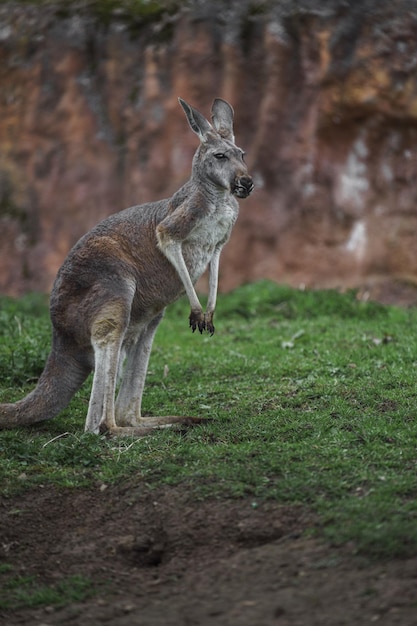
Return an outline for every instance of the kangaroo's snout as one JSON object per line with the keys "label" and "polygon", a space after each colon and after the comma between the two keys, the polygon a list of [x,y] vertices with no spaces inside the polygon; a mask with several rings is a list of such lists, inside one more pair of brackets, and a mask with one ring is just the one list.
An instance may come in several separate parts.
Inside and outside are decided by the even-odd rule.
{"label": "kangaroo's snout", "polygon": [[236,177],[232,189],[232,193],[239,198],[245,198],[249,196],[253,189],[254,185],[251,177],[247,175],[242,175],[244,176]]}

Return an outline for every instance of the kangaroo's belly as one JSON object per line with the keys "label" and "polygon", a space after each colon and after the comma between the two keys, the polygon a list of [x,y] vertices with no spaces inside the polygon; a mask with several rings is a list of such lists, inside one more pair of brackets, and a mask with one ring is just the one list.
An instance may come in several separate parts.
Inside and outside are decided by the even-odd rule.
{"label": "kangaroo's belly", "polygon": [[197,281],[204,271],[211,260],[216,249],[223,246],[228,239],[233,226],[237,218],[237,202],[235,206],[223,206],[221,210],[207,216],[190,234],[183,243],[182,248],[184,259],[193,282]]}
{"label": "kangaroo's belly", "polygon": [[185,262],[189,271],[190,277],[193,283],[195,283],[205,271],[213,256],[215,248],[215,246],[206,246],[206,249],[192,247],[185,250],[183,252]]}
{"label": "kangaroo's belly", "polygon": [[190,241],[184,242],[182,248],[183,256],[192,281],[193,283],[197,281],[204,272],[210,262],[217,247],[222,244],[214,238],[210,240],[197,238]]}

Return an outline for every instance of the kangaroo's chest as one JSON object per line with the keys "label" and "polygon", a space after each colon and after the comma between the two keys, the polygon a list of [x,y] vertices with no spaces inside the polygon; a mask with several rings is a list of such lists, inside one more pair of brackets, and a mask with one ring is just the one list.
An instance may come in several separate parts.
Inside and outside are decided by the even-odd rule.
{"label": "kangaroo's chest", "polygon": [[196,225],[184,241],[184,245],[189,248],[197,247],[212,248],[223,242],[227,239],[234,224],[237,218],[238,212],[238,205],[226,203],[222,205],[210,207],[203,219],[200,219]]}

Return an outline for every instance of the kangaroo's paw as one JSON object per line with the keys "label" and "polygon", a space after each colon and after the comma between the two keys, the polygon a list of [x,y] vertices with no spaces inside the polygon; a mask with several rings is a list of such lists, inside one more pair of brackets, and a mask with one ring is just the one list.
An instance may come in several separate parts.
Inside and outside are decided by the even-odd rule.
{"label": "kangaroo's paw", "polygon": [[201,334],[206,328],[205,317],[203,311],[197,310],[198,311],[192,310],[189,317],[189,324],[193,333],[197,328]]}
{"label": "kangaroo's paw", "polygon": [[149,417],[141,418],[137,426],[114,426],[105,433],[109,436],[134,436],[139,437],[146,436],[162,428],[170,428],[179,425],[190,427],[210,421],[212,418],[205,418],[186,416],[160,416],[156,417]]}
{"label": "kangaroo's paw", "polygon": [[215,333],[215,328],[213,322],[213,318],[214,312],[210,312],[205,314],[205,328],[210,335],[211,336]]}
{"label": "kangaroo's paw", "polygon": [[215,333],[215,328],[213,322],[213,312],[207,313],[205,314],[201,311],[194,311],[192,310],[189,317],[189,325],[194,333],[197,328],[201,334],[206,330],[211,336]]}

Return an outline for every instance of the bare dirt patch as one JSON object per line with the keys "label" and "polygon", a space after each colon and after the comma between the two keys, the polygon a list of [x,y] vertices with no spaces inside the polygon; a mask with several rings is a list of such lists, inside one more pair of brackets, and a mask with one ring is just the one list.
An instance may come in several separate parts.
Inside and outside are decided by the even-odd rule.
{"label": "bare dirt patch", "polygon": [[72,575],[79,574],[94,580],[96,595],[83,602],[62,608],[23,609],[0,613],[0,623],[40,626],[111,624],[117,626],[170,626],[229,625],[256,626],[385,624],[415,625],[417,612],[417,557],[374,564],[354,555],[352,546],[337,548],[315,538],[308,531],[316,525],[313,516],[300,507],[287,507],[276,503],[226,499],[197,501],[182,489],[165,487],[157,492],[132,484],[125,487],[118,486],[77,491],[45,487],[24,494],[16,498],[0,500],[1,562],[13,565],[13,574],[35,575],[40,584],[52,585]]}

